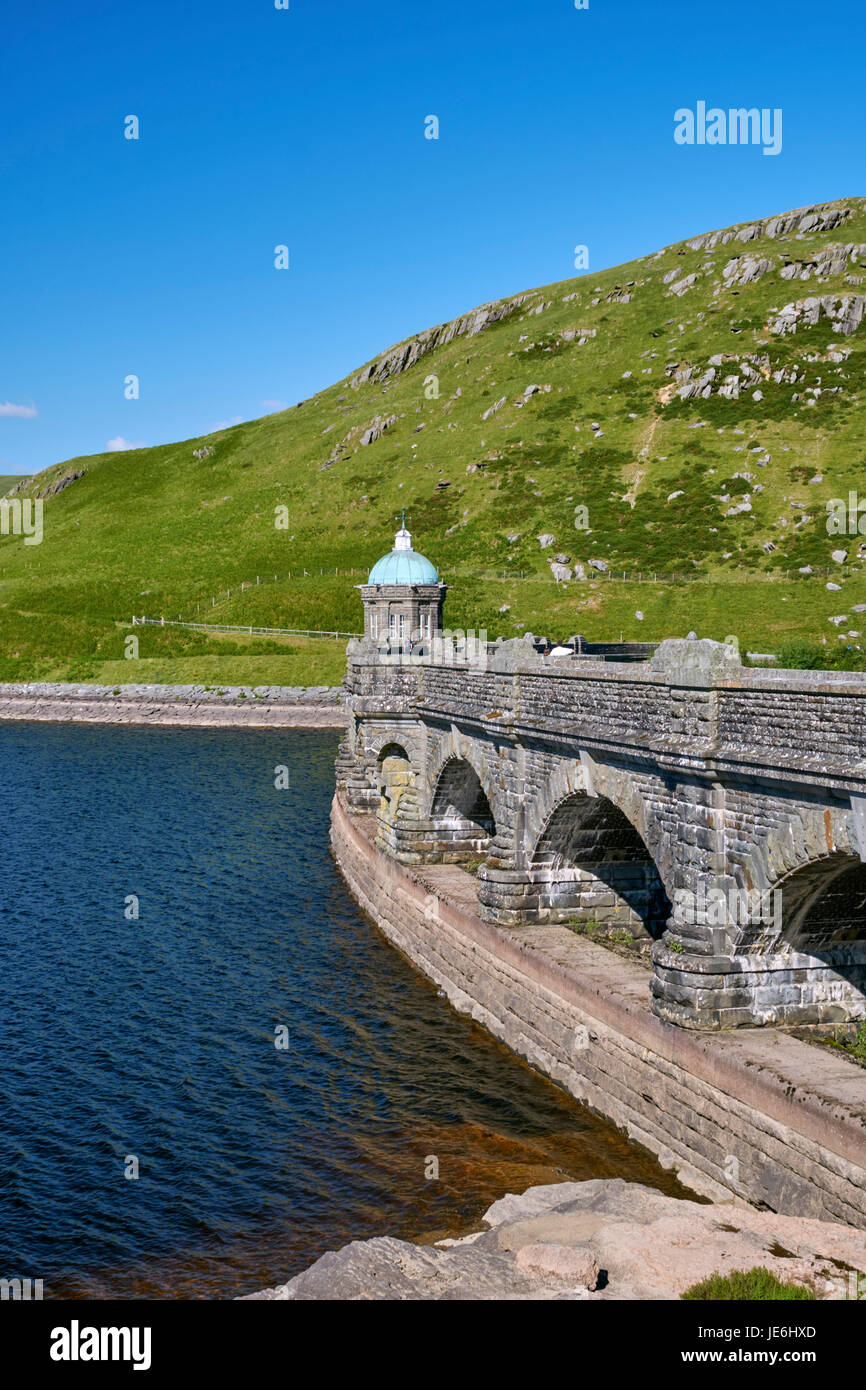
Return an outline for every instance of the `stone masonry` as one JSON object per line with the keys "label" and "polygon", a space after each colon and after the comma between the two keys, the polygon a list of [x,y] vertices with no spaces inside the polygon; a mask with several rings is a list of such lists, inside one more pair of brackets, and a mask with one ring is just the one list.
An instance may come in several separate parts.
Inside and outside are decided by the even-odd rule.
{"label": "stone masonry", "polygon": [[750,1025],[842,1022],[866,1015],[866,677],[844,673],[745,669],[731,646],[691,639],[663,642],[650,659],[622,663],[583,654],[544,657],[526,640],[470,647],[436,643],[421,656],[391,655],[370,639],[350,643],[346,678],[348,727],[338,761],[338,787],[350,814],[376,815],[378,847],[403,865],[454,863],[477,870],[478,914],[494,926],[513,927],[593,922],[610,934],[628,933],[652,959],[652,1006],[658,1017],[691,1029],[714,1030]]}

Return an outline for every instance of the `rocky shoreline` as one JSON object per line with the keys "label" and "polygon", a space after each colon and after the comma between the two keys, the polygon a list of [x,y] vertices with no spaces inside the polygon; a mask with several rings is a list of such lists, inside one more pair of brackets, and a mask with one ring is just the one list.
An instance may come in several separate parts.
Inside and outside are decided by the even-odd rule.
{"label": "rocky shoreline", "polygon": [[344,727],[345,719],[341,705],[342,687],[244,687],[189,685],[138,685],[108,686],[66,683],[0,683],[0,720],[11,720],[222,727]]}
{"label": "rocky shoreline", "polygon": [[738,1200],[706,1204],[668,1197],[644,1185],[601,1179],[531,1187],[521,1195],[509,1195],[494,1203],[483,1216],[484,1229],[470,1235],[425,1246],[387,1237],[354,1242],[326,1255],[284,1285],[246,1296],[250,1300],[678,1300],[685,1290],[711,1275],[764,1266],[781,1281],[810,1285],[820,1301],[866,1297],[866,1249],[862,1232],[846,1225],[761,1211]]}

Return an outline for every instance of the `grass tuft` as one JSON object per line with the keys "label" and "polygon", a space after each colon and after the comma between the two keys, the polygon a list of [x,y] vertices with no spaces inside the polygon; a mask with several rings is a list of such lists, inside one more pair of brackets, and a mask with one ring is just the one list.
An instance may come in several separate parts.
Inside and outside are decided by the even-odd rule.
{"label": "grass tuft", "polygon": [[690,1287],[681,1295],[681,1299],[687,1301],[811,1301],[816,1299],[815,1290],[809,1287],[791,1282],[781,1282],[767,1267],[757,1266],[745,1271],[733,1271],[730,1275],[714,1274]]}

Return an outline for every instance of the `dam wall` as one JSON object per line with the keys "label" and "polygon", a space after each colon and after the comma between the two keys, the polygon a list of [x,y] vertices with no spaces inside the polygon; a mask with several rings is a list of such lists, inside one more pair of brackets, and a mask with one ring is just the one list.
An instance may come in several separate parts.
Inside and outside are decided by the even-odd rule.
{"label": "dam wall", "polygon": [[800,1040],[780,1027],[703,1033],[684,1029],[652,1012],[649,962],[626,958],[557,924],[498,926],[479,916],[476,876],[456,863],[403,864],[376,845],[377,817],[351,812],[344,791],[337,790],[332,809],[331,841],[335,858],[354,896],[387,938],[464,1013],[594,1111],[610,1119],[698,1193],[717,1201],[734,1198],[784,1214],[839,1221],[866,1229],[866,1089],[862,1067],[845,1056]]}

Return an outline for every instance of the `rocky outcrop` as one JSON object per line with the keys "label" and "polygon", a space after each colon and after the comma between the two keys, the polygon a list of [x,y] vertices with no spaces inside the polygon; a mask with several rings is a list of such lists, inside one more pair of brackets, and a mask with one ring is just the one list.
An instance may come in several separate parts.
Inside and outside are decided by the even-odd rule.
{"label": "rocky outcrop", "polygon": [[563,558],[558,556],[549,561],[552,576],[556,582],[566,582],[571,580],[573,576],[573,572],[568,562],[568,557]]}
{"label": "rocky outcrop", "polygon": [[[753,391],[771,380],[778,384],[793,384],[802,379],[803,368],[788,366],[774,368],[770,358],[767,354],[744,353],[740,354],[717,354],[709,359],[709,364],[698,377],[694,375],[697,368],[690,364],[670,363],[666,369],[666,375],[674,377],[674,392],[680,399],[707,398],[715,394],[722,398],[737,400],[742,389]],[[830,360],[843,361],[845,353],[830,354]],[[671,398],[667,396],[659,396],[664,401]],[[760,392],[754,398],[760,400]]]}
{"label": "rocky outcrop", "polygon": [[481,417],[482,421],[486,421],[501,409],[507,402],[507,397],[503,396],[487,409],[483,413]]}
{"label": "rocky outcrop", "polygon": [[352,435],[352,430],[342,440],[337,443],[329,456],[323,463],[319,465],[319,471],[324,471],[332,467],[338,462],[348,453],[349,445]]}
{"label": "rocky outcrop", "polygon": [[821,248],[814,259],[793,261],[785,265],[780,272],[781,279],[789,280],[797,278],[803,281],[809,280],[813,275],[820,279],[844,274],[848,268],[849,259],[856,264],[866,261],[866,244],[850,243],[846,245],[832,244]]}
{"label": "rocky outcrop", "polygon": [[[43,499],[56,495],[84,476],[87,470],[82,468],[77,470],[70,470],[41,487],[34,495],[36,499]],[[11,496],[28,490],[34,481],[32,477],[21,479],[6,495]]]}
{"label": "rocky outcrop", "polygon": [[[355,390],[367,382],[383,382],[411,368],[424,356],[460,337],[472,337],[512,314],[518,308],[535,298],[535,294],[530,292],[505,301],[489,302],[458,318],[405,341],[390,349],[383,357],[369,364],[349,382]],[[540,304],[537,311],[550,306]]]}
{"label": "rocky outcrop", "polygon": [[816,234],[841,226],[851,213],[851,207],[835,205],[817,205],[793,210],[787,213],[740,227],[732,227],[698,236],[686,242],[685,246],[694,251],[707,251],[734,241],[747,242],[763,237],[774,239],[795,234]]}
{"label": "rocky outcrop", "polygon": [[36,498],[45,498],[53,496],[64,490],[70,485],[85,475],[86,469],[83,468],[78,470],[68,472],[64,474],[59,478],[41,489],[36,494]]}
{"label": "rocky outcrop", "polygon": [[697,280],[697,275],[692,273],[671,284],[667,292],[668,295],[672,295],[680,296],[693,287]]}
{"label": "rocky outcrop", "polygon": [[[561,331],[559,335],[563,342],[571,342],[577,339],[577,346],[583,346],[597,336],[598,328],[568,328]],[[533,343],[529,346],[535,346]]]}
{"label": "rocky outcrop", "polygon": [[360,439],[360,446],[365,447],[373,443],[397,422],[397,415],[392,415],[385,417],[377,416],[363,432]]}
{"label": "rocky outcrop", "polygon": [[713,1274],[765,1266],[781,1281],[810,1285],[820,1299],[842,1300],[866,1285],[866,1250],[862,1233],[838,1224],[759,1211],[738,1202],[705,1204],[668,1197],[644,1185],[599,1179],[531,1187],[520,1196],[508,1195],[492,1205],[482,1217],[485,1230],[427,1247],[387,1237],[355,1242],[326,1255],[284,1285],[249,1296],[255,1300],[654,1300],[679,1298],[686,1289]]}
{"label": "rocky outcrop", "polygon": [[678,389],[678,394],[681,399],[688,399],[700,396],[705,398],[710,396],[712,392],[712,385],[716,376],[716,367],[709,367],[699,378],[685,381]]}
{"label": "rocky outcrop", "polygon": [[801,328],[813,327],[824,317],[830,319],[834,331],[846,336],[853,334],[861,324],[866,306],[866,297],[859,295],[844,295],[840,297],[830,295],[818,297],[812,297],[786,304],[769,324],[769,330],[775,334],[794,334]]}
{"label": "rocky outcrop", "polygon": [[724,266],[722,273],[726,288],[732,288],[736,286],[744,286],[754,282],[773,269],[775,262],[766,258],[760,258],[748,255],[733,258]]}

